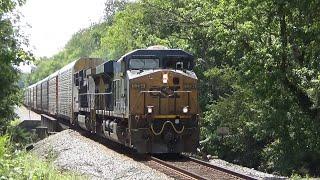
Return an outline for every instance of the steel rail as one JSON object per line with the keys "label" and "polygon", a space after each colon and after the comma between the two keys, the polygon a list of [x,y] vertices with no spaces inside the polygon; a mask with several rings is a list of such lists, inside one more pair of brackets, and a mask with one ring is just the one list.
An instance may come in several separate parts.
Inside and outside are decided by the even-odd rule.
{"label": "steel rail", "polygon": [[198,159],[191,157],[184,156],[194,162],[211,168],[214,169],[224,172],[228,174],[230,174],[237,177],[248,180],[255,180],[259,179],[257,177],[253,177],[242,173],[238,172],[228,169],[218,166],[215,165]]}
{"label": "steel rail", "polygon": [[197,174],[193,173],[192,173],[181,168],[175,166],[162,160],[157,158],[153,156],[151,156],[150,159],[170,169],[172,169],[172,171],[174,171],[178,174],[183,174],[181,175],[189,177],[189,179],[208,180],[206,179],[208,178],[205,178]]}

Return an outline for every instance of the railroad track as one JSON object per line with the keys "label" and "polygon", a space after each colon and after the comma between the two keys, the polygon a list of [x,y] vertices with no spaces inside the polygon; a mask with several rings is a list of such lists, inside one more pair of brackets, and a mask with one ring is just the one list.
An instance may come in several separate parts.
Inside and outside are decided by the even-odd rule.
{"label": "railroad track", "polygon": [[[100,136],[95,136],[86,131],[82,130],[78,128],[74,129],[73,129],[77,131],[83,135],[116,151],[127,156],[132,158],[138,161],[142,162],[152,168],[162,172],[173,178],[178,179],[198,179],[202,180],[215,179],[244,179],[253,180],[258,178],[253,177],[237,172],[217,166],[201,160],[183,155],[172,156],[170,157],[162,156],[142,155],[144,156],[138,155],[128,148],[124,148],[120,145],[104,138],[98,137]],[[64,125],[66,128],[73,128],[66,124],[65,124]]]}
{"label": "railroad track", "polygon": [[164,173],[171,177],[175,179],[197,179],[201,180],[216,179],[241,179],[254,180],[258,178],[253,177],[243,174],[208,163],[207,162],[183,155],[178,155],[173,157],[157,156],[136,154],[133,150],[129,148],[125,148],[118,144],[109,140],[95,136],[85,131],[77,129],[78,132],[82,132],[81,134],[99,143],[100,143],[117,152],[127,156],[135,160],[143,163],[152,168]]}
{"label": "railroad track", "polygon": [[202,180],[215,179],[246,179],[251,180],[258,179],[253,177],[223,168],[194,158],[181,155],[180,157],[173,159],[172,158],[168,159],[162,157],[160,158],[154,156],[150,156],[149,161],[145,163],[151,167],[160,171],[176,179],[198,179]]}

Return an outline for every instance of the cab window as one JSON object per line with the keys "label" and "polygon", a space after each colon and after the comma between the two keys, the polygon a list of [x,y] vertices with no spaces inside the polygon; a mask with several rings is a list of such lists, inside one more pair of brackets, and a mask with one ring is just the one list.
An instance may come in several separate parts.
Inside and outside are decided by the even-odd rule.
{"label": "cab window", "polygon": [[163,60],[163,62],[164,68],[169,69],[183,69],[192,70],[191,61],[192,60],[184,57],[165,57]]}
{"label": "cab window", "polygon": [[129,62],[129,68],[132,69],[155,69],[159,68],[159,59],[131,59]]}

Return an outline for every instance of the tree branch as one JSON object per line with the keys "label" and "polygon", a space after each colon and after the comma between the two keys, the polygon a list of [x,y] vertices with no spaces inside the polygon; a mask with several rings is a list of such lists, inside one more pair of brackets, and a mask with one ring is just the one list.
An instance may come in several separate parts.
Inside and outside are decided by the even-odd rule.
{"label": "tree branch", "polygon": [[293,95],[297,98],[298,102],[298,104],[302,110],[306,113],[312,118],[316,118],[317,116],[317,109],[312,109],[313,103],[313,102],[310,98],[305,91],[296,84],[289,79],[288,74],[288,63],[287,52],[288,40],[287,31],[286,16],[285,7],[284,9],[285,4],[281,3],[279,6],[278,12],[280,17],[280,34],[282,50],[281,55],[281,59],[280,68],[281,70],[284,74],[283,83]]}

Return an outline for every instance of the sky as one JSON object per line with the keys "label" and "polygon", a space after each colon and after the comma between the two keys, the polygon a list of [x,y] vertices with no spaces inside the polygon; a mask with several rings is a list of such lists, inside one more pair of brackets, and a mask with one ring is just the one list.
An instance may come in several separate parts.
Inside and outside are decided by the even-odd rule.
{"label": "sky", "polygon": [[[81,29],[88,27],[93,23],[101,22],[104,14],[104,4],[106,0],[27,0],[26,4],[19,9],[22,16],[20,26],[23,33],[29,40],[29,45],[28,50],[32,50],[33,54],[37,57],[45,56],[49,57],[59,52],[69,40],[73,34]],[[21,66],[20,69],[27,72],[30,71],[30,66]]]}
{"label": "sky", "polygon": [[23,16],[22,21],[24,24],[28,24],[32,27],[24,26],[22,29],[29,38],[31,48],[32,48],[36,56],[47,56],[49,57],[61,50],[74,33],[81,29],[89,26],[93,23],[101,21],[104,13],[104,4],[106,0],[27,0],[26,4],[22,7],[20,11]]}

